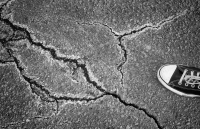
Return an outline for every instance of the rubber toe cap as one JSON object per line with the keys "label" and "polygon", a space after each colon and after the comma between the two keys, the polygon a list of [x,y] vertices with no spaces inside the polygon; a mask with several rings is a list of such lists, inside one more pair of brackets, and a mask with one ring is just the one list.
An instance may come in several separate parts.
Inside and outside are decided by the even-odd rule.
{"label": "rubber toe cap", "polygon": [[160,77],[164,82],[168,84],[177,67],[177,65],[166,65],[162,67],[161,66],[159,73]]}

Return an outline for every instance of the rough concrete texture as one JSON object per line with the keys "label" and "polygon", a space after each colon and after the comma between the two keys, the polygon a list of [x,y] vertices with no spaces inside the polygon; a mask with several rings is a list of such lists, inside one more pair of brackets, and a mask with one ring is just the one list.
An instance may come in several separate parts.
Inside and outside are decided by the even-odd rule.
{"label": "rough concrete texture", "polygon": [[0,12],[0,101],[0,128],[17,129],[26,129],[24,128],[37,129],[43,128],[48,129],[132,129],[153,129],[157,128],[162,129],[196,129],[200,128],[200,100],[197,98],[188,98],[179,96],[164,88],[159,82],[156,76],[158,68],[164,64],[182,64],[199,67],[200,15],[200,2],[197,0],[173,0],[151,1],[139,0],[135,1],[129,0],[29,0],[9,0],[7,1],[1,1]]}

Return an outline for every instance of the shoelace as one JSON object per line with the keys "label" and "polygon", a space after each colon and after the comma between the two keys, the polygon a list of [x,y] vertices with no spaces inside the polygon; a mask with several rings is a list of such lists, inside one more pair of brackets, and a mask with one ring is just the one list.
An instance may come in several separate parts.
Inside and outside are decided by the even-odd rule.
{"label": "shoelace", "polygon": [[178,83],[180,85],[181,85],[183,80],[187,81],[186,82],[186,87],[189,83],[190,84],[193,86],[196,84],[200,84],[200,75],[199,77],[200,73],[198,71],[196,76],[194,75],[194,71],[191,71],[191,75],[186,75],[186,74],[188,70],[186,69],[185,69]]}

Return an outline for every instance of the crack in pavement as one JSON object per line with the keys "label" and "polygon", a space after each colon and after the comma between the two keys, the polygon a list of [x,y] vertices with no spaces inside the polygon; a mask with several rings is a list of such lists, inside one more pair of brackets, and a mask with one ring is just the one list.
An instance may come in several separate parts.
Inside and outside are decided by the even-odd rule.
{"label": "crack in pavement", "polygon": [[187,9],[182,12],[175,14],[177,15],[171,16],[161,21],[154,25],[155,24],[149,23],[145,24],[134,29],[129,32],[126,32],[122,34],[118,35],[119,36],[118,39],[120,39],[127,36],[131,35],[135,35],[133,34],[137,35],[135,36],[139,35],[139,34],[144,32],[149,29],[157,30],[161,29],[164,25],[173,21],[181,16],[185,15],[186,14],[188,10]]}
{"label": "crack in pavement", "polygon": [[[88,71],[86,67],[82,67],[83,70],[87,72],[84,72],[86,79],[89,83],[93,84],[93,86],[95,86],[99,91],[103,92],[103,94],[95,98],[71,98],[66,96],[62,96],[58,97],[50,95],[50,92],[41,85],[39,84],[35,81],[29,78],[24,75],[22,75],[26,81],[27,81],[31,84],[29,85],[33,84],[35,85],[47,94],[49,95],[49,97],[56,101],[61,100],[79,101],[84,101],[88,102],[90,101],[94,101],[105,96],[106,95],[112,96],[113,97],[119,100],[122,104],[126,106],[130,106],[135,108],[139,110],[144,112],[148,117],[152,118],[160,129],[162,128],[158,121],[156,117],[149,113],[146,109],[142,108],[137,105],[132,103],[128,103],[120,97],[121,96],[115,93],[109,92],[101,87],[97,82],[91,80],[89,75],[88,75]],[[13,57],[18,69],[19,69],[22,73],[23,69],[19,64],[20,64],[19,60],[15,57]],[[10,52],[9,53],[12,55]]]}
{"label": "crack in pavement", "polygon": [[50,116],[35,116],[31,118],[28,118],[25,120],[20,121],[16,122],[12,122],[8,123],[4,126],[1,126],[1,128],[8,128],[10,126],[15,126],[19,125],[20,126],[22,124],[30,122],[31,120],[40,119],[49,119],[53,116],[52,115]]}
{"label": "crack in pavement", "polygon": [[112,34],[116,37],[118,37],[120,34],[112,29],[112,28],[108,26],[110,25],[104,24],[106,23],[96,22],[96,21],[91,23],[89,22],[85,22],[75,21],[71,20],[74,22],[78,24],[79,25],[83,25],[94,26],[95,25],[104,26],[104,27],[109,29]]}
{"label": "crack in pavement", "polygon": [[[111,96],[119,100],[123,105],[128,106],[134,107],[134,108],[139,110],[145,113],[146,115],[154,120],[159,129],[162,129],[162,127],[159,123],[156,117],[150,113],[144,108],[140,107],[137,105],[133,103],[129,103],[122,99],[118,94],[106,91],[107,90],[103,91],[102,90],[103,94],[97,97],[93,98],[78,98],[63,96],[55,96],[51,95],[50,91],[48,91],[48,90],[44,88],[45,87],[39,84],[34,80],[25,76],[22,72],[23,72],[24,68],[21,67],[20,64],[19,60],[15,57],[13,56],[15,64],[16,64],[18,69],[20,72],[22,76],[30,85],[34,85],[41,90],[45,92],[45,94],[47,94],[49,98],[54,99],[52,100],[47,100],[49,101],[45,100],[45,101],[49,102],[53,102],[56,101],[57,105],[57,113],[58,111],[58,102],[59,100],[63,100],[75,102],[79,102],[86,101],[86,102],[95,101],[107,95]],[[32,91],[34,91],[33,89],[32,87]],[[10,52],[9,52],[10,54],[12,53]]]}
{"label": "crack in pavement", "polygon": [[119,64],[118,64],[117,69],[120,73],[121,75],[121,84],[123,88],[124,85],[124,80],[123,65],[127,62],[128,58],[128,54],[127,50],[125,46],[125,44],[123,44],[122,39],[123,38],[118,38],[119,42],[118,46],[120,47],[122,52],[123,52],[122,62]]}
{"label": "crack in pavement", "polygon": [[88,102],[90,101],[94,101],[104,96],[104,94],[101,95],[93,98],[83,98],[85,97],[81,98],[75,97],[62,96],[58,96],[52,95],[52,93],[44,86],[38,83],[38,82],[31,78],[26,76],[24,73],[25,68],[23,68],[23,66],[21,64],[20,60],[15,56],[14,55],[12,51],[12,50],[7,48],[7,52],[10,54],[14,61],[13,61],[15,64],[20,74],[26,82],[28,82],[33,92],[35,93],[39,96],[41,96],[37,94],[37,90],[38,89],[34,89],[35,87],[41,90],[46,95],[46,99],[40,98],[43,100],[47,102],[54,102],[60,100],[73,101],[71,102],[80,101],[84,101]]}
{"label": "crack in pavement", "polygon": [[141,107],[133,103],[126,102],[126,101],[121,98],[121,96],[115,93],[106,92],[106,95],[109,95],[117,99],[118,99],[119,103],[120,102],[125,106],[127,106],[134,107],[134,108],[143,112],[150,118],[153,119],[153,120],[159,129],[165,128],[159,123],[159,122],[157,118],[155,117],[157,116],[155,116],[148,111],[147,110],[147,109]]}
{"label": "crack in pavement", "polygon": [[109,29],[112,34],[116,37],[118,37],[117,40],[118,38],[119,42],[117,45],[120,47],[123,54],[122,60],[123,60],[117,67],[117,69],[120,73],[122,75],[121,80],[121,82],[120,80],[122,86],[124,85],[123,82],[123,76],[122,67],[125,63],[127,60],[127,55],[128,57],[127,51],[125,46],[122,42],[122,37],[119,36],[121,35],[117,32],[116,32],[110,27],[106,24],[99,22],[94,22],[90,23],[75,21],[78,25],[90,25],[88,26],[98,25],[103,26]]}
{"label": "crack in pavement", "polygon": [[117,45],[120,47],[123,54],[122,58],[122,62],[118,64],[117,69],[120,72],[121,76],[121,81],[120,81],[123,88],[124,83],[123,78],[124,80],[123,65],[127,62],[128,58],[128,52],[126,48],[125,44],[123,44],[123,38],[128,37],[126,36],[135,35],[132,37],[135,37],[140,34],[150,29],[158,30],[162,28],[164,25],[173,21],[181,16],[185,15],[186,14],[188,10],[183,10],[185,11],[175,14],[177,15],[171,16],[161,21],[154,25],[152,23],[148,23],[133,29],[131,31],[120,34],[119,32],[114,31],[114,29],[108,25],[104,23],[99,22],[95,22],[97,21],[91,23],[89,22],[83,22],[75,21],[77,24],[82,25],[82,24],[87,25],[100,25],[105,27],[109,29],[112,34],[118,39],[119,43]]}
{"label": "crack in pavement", "polygon": [[[123,75],[124,77],[122,69],[124,64],[126,63],[128,59],[128,55],[126,47],[122,42],[123,42],[123,38],[127,36],[134,35],[133,37],[135,37],[140,34],[148,30],[148,29],[152,29],[157,30],[161,29],[164,25],[173,21],[181,16],[185,15],[187,12],[187,10],[182,11],[184,12],[179,13],[174,16],[171,16],[166,19],[165,19],[161,21],[155,25],[151,24],[153,23],[148,23],[130,31],[131,32],[126,32],[122,34],[116,33],[115,32],[115,36],[117,35],[119,42],[118,46],[120,47],[123,52],[123,56],[124,60],[119,64],[117,68],[120,72],[122,76],[122,85],[123,83]],[[112,30],[112,28],[108,28]],[[115,31],[111,31],[112,33]]]}
{"label": "crack in pavement", "polygon": [[7,64],[14,63],[14,61],[12,60],[1,60],[0,58],[0,64]]}
{"label": "crack in pavement", "polygon": [[[98,86],[95,81],[90,80],[90,78],[88,74],[87,75],[88,71],[85,64],[81,64],[77,59],[72,59],[64,57],[59,57],[57,54],[56,50],[52,48],[43,46],[42,43],[38,42],[35,42],[32,38],[30,33],[27,29],[11,23],[9,19],[5,19],[1,17],[0,16],[0,21],[2,21],[7,25],[11,27],[14,33],[11,35],[6,36],[8,37],[2,38],[0,39],[0,43],[1,41],[3,47],[13,59],[13,61],[0,61],[1,64],[6,64],[4,63],[10,62],[15,63],[16,66],[20,74],[26,82],[28,82],[30,86],[32,93],[33,93],[39,96],[40,96],[41,100],[43,100],[47,102],[55,102],[55,100],[58,104],[58,100],[63,100],[75,102],[81,102],[85,101],[87,102],[94,101],[104,96],[104,94],[101,95],[93,98],[85,98],[62,96],[57,97],[52,95],[50,91],[40,84],[33,79],[24,75],[24,70],[23,66],[19,65],[21,64],[19,59],[18,58],[14,56],[12,49],[8,48],[10,47],[8,43],[8,42],[13,41],[19,41],[25,39],[27,39],[31,44],[41,48],[46,51],[50,53],[53,59],[55,59],[59,61],[74,63],[78,66],[76,67],[80,67],[84,70],[84,74],[89,83],[93,83],[97,85]],[[1,12],[2,12],[2,8],[12,0],[8,0],[7,2],[3,3],[3,7],[1,4],[0,11]],[[41,97],[41,93],[39,94],[38,89],[44,93],[43,96],[44,97]],[[45,94],[45,98],[44,96]]]}
{"label": "crack in pavement", "polygon": [[14,55],[12,51],[12,49],[6,48],[6,49],[9,54],[13,59],[12,63],[14,63],[20,74],[26,82],[28,82],[30,86],[32,93],[35,94],[40,97],[40,99],[46,102],[56,102],[57,108],[56,112],[58,113],[59,111],[59,106],[58,101],[61,100],[69,101],[74,102],[88,102],[95,101],[103,97],[104,97],[105,94],[102,94],[96,97],[90,98],[92,97],[75,97],[63,96],[65,95],[61,96],[52,95],[52,93],[42,85],[37,82],[33,79],[24,75],[24,69],[26,69],[22,67],[20,60],[16,57]]}
{"label": "crack in pavement", "polygon": [[[58,97],[51,95],[50,91],[49,91],[43,86],[39,84],[34,80],[28,77],[23,74],[23,67],[20,66],[20,63],[18,59],[12,54],[12,50],[8,48],[6,48],[9,53],[13,56],[15,64],[23,77],[30,85],[34,85],[46,94],[47,94],[49,98],[51,98],[50,102],[56,101],[58,103],[59,100],[63,100],[78,101],[84,101],[88,102],[94,100],[96,100],[105,96],[106,95],[113,96],[111,97],[115,98],[121,103],[125,106],[129,106],[141,111],[146,114],[149,118],[153,119],[153,120],[159,129],[162,129],[163,127],[159,122],[157,118],[157,117],[152,114],[146,109],[136,104],[127,102],[118,94],[114,92],[110,92],[108,91],[100,85],[96,81],[91,79],[91,74],[88,69],[86,64],[85,63],[81,63],[76,59],[69,58],[65,57],[62,57],[58,56],[57,51],[56,49],[45,46],[40,42],[37,42],[32,38],[30,33],[28,29],[20,26],[13,23],[8,19],[3,19],[5,18],[0,17],[0,21],[4,22],[8,25],[15,31],[23,32],[23,36],[19,38],[16,38],[16,40],[25,39],[27,39],[31,45],[37,46],[46,51],[49,52],[53,59],[56,60],[64,62],[64,63],[69,62],[74,63],[83,70],[86,81],[91,84],[97,89],[104,94],[94,98],[75,98],[64,96],[58,96]],[[180,17],[181,16],[186,14],[187,10],[186,10],[181,13],[177,14],[176,16],[172,16],[168,18],[163,20],[155,25],[149,23],[132,30],[132,31],[124,33],[125,34],[118,34],[113,31],[113,29],[106,25],[103,25],[108,27],[114,35],[118,37],[118,39],[120,42],[118,45],[121,47],[125,54],[124,53],[125,62],[123,62],[119,65],[119,69],[120,71],[127,59],[127,52],[126,48],[122,43],[122,39],[127,36],[133,35],[136,36],[141,33],[149,29],[153,29],[158,30],[162,28],[162,26]],[[7,42],[13,39],[12,38],[9,40],[7,40]]]}
{"label": "crack in pavement", "polygon": [[[13,41],[12,37],[14,37],[15,36],[11,36],[11,38],[7,39],[7,37],[3,39],[0,39],[0,41],[2,44],[2,45],[13,59],[15,64],[20,74],[26,82],[28,82],[30,86],[32,92],[39,96],[40,96],[41,99],[47,102],[57,102],[58,104],[58,100],[63,100],[75,102],[81,102],[85,101],[87,102],[94,101],[104,96],[104,94],[101,95],[93,98],[85,98],[62,96],[57,97],[50,94],[52,93],[49,91],[43,86],[37,82],[33,79],[24,75],[24,68],[19,64],[21,64],[19,59],[18,58],[14,56],[12,49],[9,48],[7,44],[9,41]],[[75,63],[78,66],[76,67],[80,67],[84,70],[84,74],[88,82],[93,84],[97,86],[97,89],[99,89],[101,91],[105,89],[101,89],[101,87],[98,87],[98,84],[94,81],[90,80],[90,78],[88,74],[88,71],[85,64],[81,64],[77,59],[72,59],[64,57],[59,57],[55,49],[43,46],[40,42],[34,42],[30,34],[26,29],[13,24],[7,19],[4,19],[0,18],[0,21],[2,21],[4,22],[12,28],[14,32],[17,31],[22,31],[25,36],[19,38],[15,38],[15,41],[18,41],[23,39],[27,39],[31,44],[41,48],[46,51],[50,53],[53,59],[55,59],[59,61]],[[43,92],[44,92],[45,98],[45,99],[41,97],[38,93],[38,91],[35,87],[39,89]],[[2,63],[4,63],[3,60]]]}
{"label": "crack in pavement", "polygon": [[126,32],[122,34],[116,33],[112,28],[107,25],[104,26],[108,27],[111,31],[111,33],[114,33],[114,36],[117,36],[119,41],[119,44],[118,45],[121,49],[123,53],[123,58],[124,58],[122,62],[117,66],[117,70],[120,72],[122,77],[121,78],[121,83],[123,87],[123,80],[124,74],[122,70],[123,69],[123,65],[127,62],[128,58],[128,54],[125,44],[123,44],[123,38],[127,37],[128,36],[135,35],[132,38],[137,36],[142,33],[150,29],[157,30],[161,29],[164,25],[173,21],[181,16],[185,15],[186,14],[188,10],[183,10],[185,11],[175,14],[177,15],[171,16],[161,21],[154,25],[152,23],[148,23],[138,27],[134,29],[129,32]]}

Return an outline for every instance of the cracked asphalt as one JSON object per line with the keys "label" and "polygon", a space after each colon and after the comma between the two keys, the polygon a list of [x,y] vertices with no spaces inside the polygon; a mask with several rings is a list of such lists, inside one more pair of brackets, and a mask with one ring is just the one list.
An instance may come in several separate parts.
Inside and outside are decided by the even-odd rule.
{"label": "cracked asphalt", "polygon": [[159,67],[164,64],[182,64],[199,67],[200,15],[200,2],[197,0],[176,0],[148,1],[116,0],[110,1],[98,0],[12,0],[1,1],[0,10],[0,128],[16,129],[38,129],[42,128],[49,129],[142,129],[200,129],[200,102],[199,98],[188,98],[179,96],[164,88],[159,82],[156,75]]}

